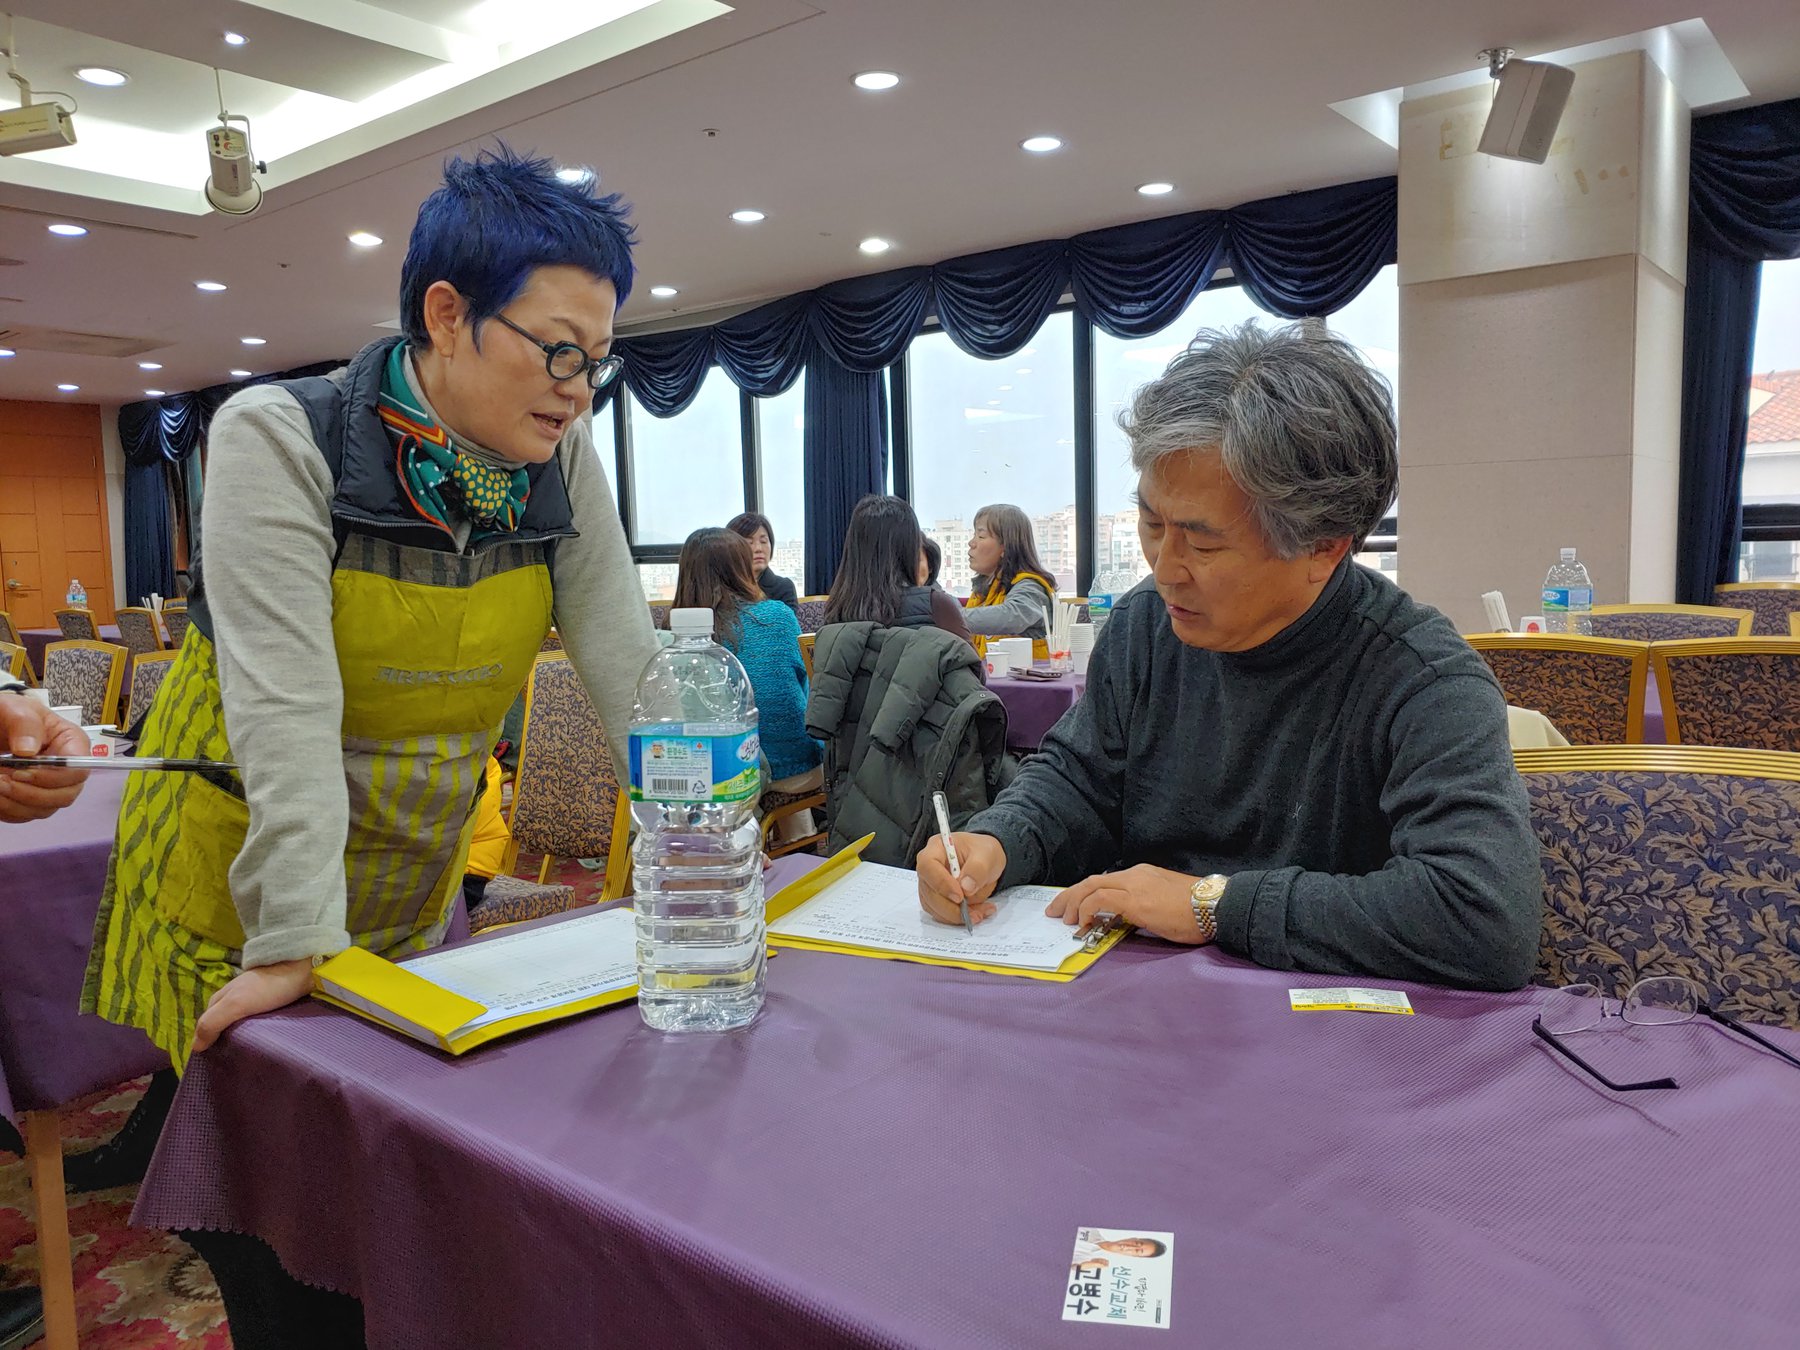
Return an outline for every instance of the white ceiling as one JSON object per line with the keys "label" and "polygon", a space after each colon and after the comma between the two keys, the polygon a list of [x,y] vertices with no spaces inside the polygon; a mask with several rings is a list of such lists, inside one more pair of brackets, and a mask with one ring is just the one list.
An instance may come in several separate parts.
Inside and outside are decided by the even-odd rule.
{"label": "white ceiling", "polygon": [[[1204,6],[1189,0],[749,0],[695,23],[713,0],[662,0],[600,29],[545,46],[532,16],[601,9],[564,0],[160,0],[14,0],[23,68],[35,84],[69,86],[73,61],[118,65],[135,76],[125,92],[154,93],[119,121],[192,138],[191,188],[55,188],[4,176],[41,155],[0,160],[0,261],[0,328],[31,326],[140,338],[155,348],[138,359],[25,351],[0,362],[0,398],[123,400],[221,382],[232,367],[264,371],[349,353],[391,322],[407,232],[446,155],[495,135],[564,163],[592,164],[638,207],[640,284],[620,321],[627,328],[781,295],[841,277],[932,261],[970,251],[1394,172],[1394,150],[1329,105],[1473,69],[1478,48],[1503,43],[1531,56],[1701,17],[1756,103],[1800,94],[1800,7],[1791,0],[1739,0],[1700,16],[1680,0],[1361,0],[1356,6],[1295,0]],[[455,88],[276,158],[263,210],[245,219],[195,213],[211,105],[177,115],[167,104],[214,60],[239,59],[220,55],[216,34],[262,22],[310,23],[305,47],[235,79],[303,89],[332,79],[330,52],[398,69],[420,58],[400,45],[371,56],[372,10],[444,37],[534,50]],[[875,96],[853,88],[849,76],[870,67],[899,71],[901,87]],[[67,37],[38,71],[32,42],[74,22],[93,38]],[[1023,154],[1017,141],[1038,131],[1062,136],[1067,147],[1050,157]],[[90,224],[85,239],[56,238],[43,227],[62,218]],[[1133,188],[1155,178],[1177,183],[1174,196],[1143,199]],[[856,250],[869,234],[892,239],[895,250],[874,260]],[[345,242],[350,230],[371,229],[387,242],[366,252]],[[79,86],[81,127],[108,92]],[[180,193],[180,210],[142,204],[133,196]],[[727,218],[746,205],[769,218],[749,228]],[[200,277],[229,283],[223,295],[196,292]],[[652,283],[679,287],[675,301],[652,300]],[[154,37],[136,16],[159,15]],[[152,378],[137,359],[164,363]]]}

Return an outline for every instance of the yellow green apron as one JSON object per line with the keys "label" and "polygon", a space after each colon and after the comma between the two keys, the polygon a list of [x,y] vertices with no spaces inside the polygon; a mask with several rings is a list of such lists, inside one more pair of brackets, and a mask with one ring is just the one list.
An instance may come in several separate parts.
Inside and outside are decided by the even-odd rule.
{"label": "yellow green apron", "polygon": [[[347,928],[354,944],[390,957],[440,942],[460,888],[486,762],[504,716],[524,684],[551,621],[552,589],[545,544],[505,542],[468,556],[415,548],[356,533],[346,540],[333,575],[333,631],[344,696],[342,745],[350,824],[344,846]],[[184,1070],[196,1023],[212,994],[237,974],[245,936],[229,891],[228,870],[247,836],[248,810],[237,775],[132,774],[124,799],[82,997],[82,1009],[143,1030]],[[214,645],[193,625],[142,730],[140,754],[230,759]]]}
{"label": "yellow green apron", "polygon": [[[972,596],[965,607],[971,609],[994,606],[1003,603],[1011,586],[1002,586],[997,578],[991,581],[985,594],[978,598]],[[1020,572],[1014,577],[1014,582],[1020,579],[1032,579],[1042,583],[1054,602],[1055,585],[1049,578],[1030,572]],[[1047,639],[1034,639],[1033,644],[1033,660],[1049,660],[1050,653]],[[989,636],[975,634],[972,639],[977,653],[985,657]],[[1046,623],[1050,620],[1047,614]]]}

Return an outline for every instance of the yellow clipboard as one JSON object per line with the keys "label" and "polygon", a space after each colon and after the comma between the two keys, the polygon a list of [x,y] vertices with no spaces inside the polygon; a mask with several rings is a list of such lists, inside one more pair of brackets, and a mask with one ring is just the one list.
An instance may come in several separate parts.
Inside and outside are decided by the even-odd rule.
{"label": "yellow clipboard", "polygon": [[[1125,936],[1130,928],[1120,925],[1108,932],[1092,950],[1077,946],[1056,971],[1043,971],[903,952],[768,933],[770,946],[834,953],[971,970],[1057,982],[1069,982],[1078,977]],[[871,833],[849,845],[820,866],[787,885],[765,900],[766,920],[772,924],[825,890],[861,863],[861,852],[875,837]]]}

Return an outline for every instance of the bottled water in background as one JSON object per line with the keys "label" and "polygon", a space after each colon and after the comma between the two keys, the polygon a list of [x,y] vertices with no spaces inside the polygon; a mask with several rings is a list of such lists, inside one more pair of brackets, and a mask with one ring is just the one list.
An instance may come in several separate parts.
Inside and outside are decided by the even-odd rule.
{"label": "bottled water in background", "polygon": [[78,579],[71,579],[66,596],[66,607],[73,609],[86,608],[88,603],[86,591]]}
{"label": "bottled water in background", "polygon": [[1592,635],[1591,611],[1593,600],[1592,584],[1587,569],[1576,558],[1576,548],[1561,548],[1559,562],[1551,568],[1545,580],[1542,592],[1543,613],[1546,632]]}
{"label": "bottled water in background", "polygon": [[1090,622],[1096,629],[1096,637],[1110,615],[1113,605],[1117,599],[1135,586],[1139,578],[1131,570],[1114,567],[1096,575],[1089,587],[1089,610]]}
{"label": "bottled water in background", "polygon": [[754,811],[762,788],[757,712],[750,680],[735,656],[712,640],[712,611],[681,608],[669,616],[674,642],[651,658],[639,679],[630,737],[630,795],[638,836],[633,853],[640,1014],[647,1025],[663,1031],[723,1031],[745,1026],[757,1015],[764,997],[765,932],[759,824]]}

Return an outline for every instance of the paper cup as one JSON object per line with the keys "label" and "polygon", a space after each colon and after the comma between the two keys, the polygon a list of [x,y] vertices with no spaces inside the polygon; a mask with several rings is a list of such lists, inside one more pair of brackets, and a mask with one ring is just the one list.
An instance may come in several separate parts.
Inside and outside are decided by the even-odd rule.
{"label": "paper cup", "polygon": [[51,711],[56,715],[79,726],[82,722],[84,710],[81,705],[70,705],[66,706],[52,706]]}
{"label": "paper cup", "polygon": [[1542,616],[1523,616],[1520,621],[1518,632],[1525,634],[1540,634],[1546,632],[1545,623]]}

